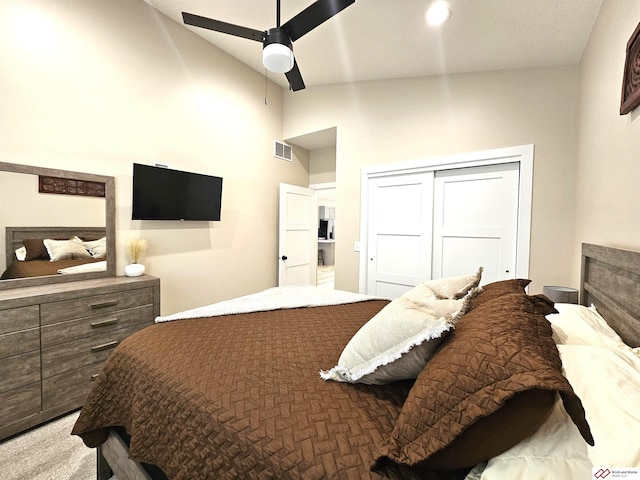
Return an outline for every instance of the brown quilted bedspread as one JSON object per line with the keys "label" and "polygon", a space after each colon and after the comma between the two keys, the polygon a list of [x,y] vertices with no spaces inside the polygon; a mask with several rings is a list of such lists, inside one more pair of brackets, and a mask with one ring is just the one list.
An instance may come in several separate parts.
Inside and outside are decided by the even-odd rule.
{"label": "brown quilted bedspread", "polygon": [[[92,448],[106,440],[108,426],[124,426],[131,436],[130,455],[133,459],[157,465],[172,479],[377,479],[386,477],[370,471],[377,451],[389,436],[413,382],[407,381],[385,386],[354,385],[320,380],[318,371],[334,364],[352,335],[385,305],[387,301],[369,301],[354,304],[285,310],[177,321],[154,325],[130,337],[117,348],[109,359],[89,395],[73,430]],[[434,474],[398,468],[385,473],[391,478],[460,478],[460,473]]]}
{"label": "brown quilted bedspread", "polygon": [[37,259],[39,260],[21,261],[16,261],[12,263],[2,275],[0,279],[12,279],[43,276],[53,275],[57,275],[59,269],[76,266],[88,263],[103,261],[105,259],[69,259],[54,261]]}

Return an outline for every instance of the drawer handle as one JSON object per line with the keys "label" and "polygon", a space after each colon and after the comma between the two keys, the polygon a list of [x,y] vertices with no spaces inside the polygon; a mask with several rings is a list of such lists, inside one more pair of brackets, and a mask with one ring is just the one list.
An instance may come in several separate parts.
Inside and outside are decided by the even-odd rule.
{"label": "drawer handle", "polygon": [[91,323],[91,327],[93,328],[97,328],[115,324],[120,320],[117,318],[112,318],[106,320],[93,322]]}
{"label": "drawer handle", "polygon": [[90,348],[93,352],[97,352],[103,350],[117,346],[119,342],[116,340],[99,345]]}
{"label": "drawer handle", "polygon": [[116,298],[115,300],[111,300],[103,302],[95,303],[90,304],[90,308],[93,309],[98,309],[117,305],[118,304],[118,300]]}

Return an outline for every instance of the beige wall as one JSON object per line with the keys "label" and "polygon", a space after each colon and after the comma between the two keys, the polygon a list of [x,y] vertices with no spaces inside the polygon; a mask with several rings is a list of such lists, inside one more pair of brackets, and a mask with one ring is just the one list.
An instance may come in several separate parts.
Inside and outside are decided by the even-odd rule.
{"label": "beige wall", "polygon": [[[123,246],[127,238],[140,235],[150,241],[147,271],[162,278],[163,314],[270,287],[276,283],[277,190],[280,182],[304,185],[309,181],[309,152],[295,150],[293,163],[272,158],[272,139],[289,138],[337,126],[336,164],[337,208],[342,219],[337,256],[337,287],[357,291],[359,258],[352,248],[359,235],[360,168],[465,152],[528,144],[535,144],[532,234],[530,274],[534,292],[551,283],[578,285],[579,243],[587,241],[639,249],[639,112],[620,117],[618,113],[625,45],[640,17],[640,4],[634,0],[606,0],[581,65],[310,87],[294,94],[270,84],[268,106],[264,101],[264,76],[246,67],[140,1],[124,0],[96,1],[4,0],[0,5],[0,161],[47,166],[116,176],[119,273],[124,269]],[[157,163],[224,177],[222,222],[209,224],[131,221],[131,163]]]}
{"label": "beige wall", "polygon": [[358,291],[359,254],[353,251],[354,241],[359,239],[360,172],[363,167],[466,152],[529,144],[535,147],[530,276],[533,280],[532,291],[539,292],[545,284],[565,284],[569,283],[572,251],[573,206],[578,104],[578,66],[571,66],[381,81],[315,87],[293,94],[285,93],[285,139],[337,125],[336,168],[337,193],[336,208],[341,218],[352,220],[340,223],[340,242],[336,247],[336,288]]}
{"label": "beige wall", "polygon": [[[162,279],[162,313],[169,313],[274,286],[277,280],[276,232],[278,183],[308,184],[308,154],[297,155],[292,163],[272,158],[273,139],[282,139],[283,89],[271,83],[267,106],[264,101],[265,77],[243,65],[139,0],[66,0],[60,3],[48,0],[2,0],[0,6],[0,161],[44,166],[116,176],[117,199],[117,232],[118,274],[124,273],[124,240],[135,235],[148,239],[150,246],[146,263],[148,272]],[[163,163],[179,169],[224,177],[221,223],[131,221],[131,175],[133,162],[148,164]]]}
{"label": "beige wall", "polygon": [[310,151],[309,176],[309,184],[331,183],[336,181],[336,149],[334,145],[322,148],[314,149]]}
{"label": "beige wall", "polygon": [[580,72],[580,98],[576,202],[575,219],[575,234],[573,238],[574,277],[578,280],[580,243],[584,242],[600,244],[640,251],[640,108],[622,117],[619,112],[626,46],[627,42],[640,21],[640,2],[633,0],[605,0],[583,56]]}

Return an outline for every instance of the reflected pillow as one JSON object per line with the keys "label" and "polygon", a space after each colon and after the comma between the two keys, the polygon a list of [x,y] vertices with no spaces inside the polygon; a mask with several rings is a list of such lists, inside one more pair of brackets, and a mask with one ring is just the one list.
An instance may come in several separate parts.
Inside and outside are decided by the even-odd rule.
{"label": "reflected pillow", "polygon": [[96,240],[88,241],[81,241],[83,246],[87,249],[93,258],[105,258],[107,253],[106,236]]}
{"label": "reflected pillow", "polygon": [[27,251],[26,256],[24,260],[27,261],[42,259],[50,259],[46,248],[43,242],[43,239],[23,239],[22,242]]}
{"label": "reflected pillow", "polygon": [[27,256],[27,251],[26,247],[23,246],[15,250],[15,256],[18,261],[25,261]]}
{"label": "reflected pillow", "polygon": [[54,261],[66,259],[72,259],[91,258],[91,255],[83,245],[74,239],[66,240],[61,240],[45,239],[43,241],[51,261]]}

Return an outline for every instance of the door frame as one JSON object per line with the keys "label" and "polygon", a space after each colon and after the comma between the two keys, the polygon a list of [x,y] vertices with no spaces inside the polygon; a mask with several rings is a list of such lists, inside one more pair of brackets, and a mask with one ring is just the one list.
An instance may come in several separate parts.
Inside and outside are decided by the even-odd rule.
{"label": "door frame", "polygon": [[368,217],[365,213],[369,210],[368,185],[369,180],[373,178],[431,171],[435,171],[509,163],[519,163],[519,187],[517,247],[516,260],[516,277],[527,278],[529,274],[530,246],[532,207],[534,144],[525,145],[451,155],[368,167],[362,168],[361,173],[360,237],[359,288],[360,293],[364,293],[367,287],[368,247],[367,241],[368,235]]}

